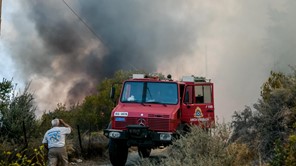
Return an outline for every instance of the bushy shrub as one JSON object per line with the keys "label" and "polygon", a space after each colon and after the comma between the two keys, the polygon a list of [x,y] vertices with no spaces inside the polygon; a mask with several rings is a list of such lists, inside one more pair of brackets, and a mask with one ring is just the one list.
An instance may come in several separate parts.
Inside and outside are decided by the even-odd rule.
{"label": "bushy shrub", "polygon": [[290,135],[288,141],[284,143],[281,143],[278,139],[275,143],[275,149],[274,147],[275,154],[271,161],[269,162],[271,166],[284,165],[296,165],[296,136],[295,134],[291,134],[293,135]]}
{"label": "bushy shrub", "polygon": [[34,135],[34,128],[36,128],[35,118],[35,114],[36,106],[35,106],[33,94],[29,92],[29,84],[27,85],[22,93],[17,93],[15,90],[16,86],[13,86],[12,82],[5,79],[3,79],[3,82],[0,82],[0,112],[3,116],[1,120],[0,137],[0,141],[9,141],[13,143],[17,143],[26,142],[28,136]]}
{"label": "bushy shrub", "polygon": [[[233,156],[233,161],[231,165],[237,166],[244,165],[253,165],[252,163],[258,162],[255,160],[258,159],[259,156],[256,154],[258,154],[254,149],[250,149],[248,145],[246,144],[232,143],[228,145],[227,150],[230,156]],[[256,165],[255,163],[254,165]]]}
{"label": "bushy shrub", "polygon": [[235,112],[232,123],[233,133],[230,141],[241,144],[247,144],[251,148],[258,152],[260,158],[265,163],[273,163],[273,165],[281,165],[285,163],[286,152],[289,144],[288,142],[289,136],[294,134],[295,129],[293,126],[296,120],[296,70],[292,68],[294,73],[290,75],[281,73],[271,72],[270,76],[262,86],[261,97],[254,105],[254,110],[247,106],[242,112]]}
{"label": "bushy shrub", "polygon": [[11,166],[45,166],[46,164],[46,156],[43,144],[41,147],[30,149],[25,149],[21,151],[5,151],[1,152],[0,157],[1,155],[0,165]]}
{"label": "bushy shrub", "polygon": [[228,125],[224,124],[217,124],[215,129],[208,132],[201,128],[197,126],[191,126],[191,132],[187,134],[174,142],[171,146],[167,147],[164,153],[169,157],[158,160],[144,159],[137,163],[139,165],[181,165],[196,166],[200,165],[207,166],[234,165],[252,165],[252,160],[253,162],[255,156],[246,145],[240,144],[228,144],[230,132]]}

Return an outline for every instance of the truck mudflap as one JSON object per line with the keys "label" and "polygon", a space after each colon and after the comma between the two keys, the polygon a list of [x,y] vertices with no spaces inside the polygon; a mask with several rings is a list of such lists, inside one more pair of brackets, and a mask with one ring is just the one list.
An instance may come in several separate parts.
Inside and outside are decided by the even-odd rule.
{"label": "truck mudflap", "polygon": [[126,130],[106,129],[104,131],[104,135],[109,138],[114,139],[116,139],[127,140],[127,144],[130,146],[142,146],[146,147],[157,146],[162,146],[162,145],[166,146],[172,143],[174,133],[170,132],[158,132],[150,130],[149,131],[149,127],[138,125],[128,125]]}

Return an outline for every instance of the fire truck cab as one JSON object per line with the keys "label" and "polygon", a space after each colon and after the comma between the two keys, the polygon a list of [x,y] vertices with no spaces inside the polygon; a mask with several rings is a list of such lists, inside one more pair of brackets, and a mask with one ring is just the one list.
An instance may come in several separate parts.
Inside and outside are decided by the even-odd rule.
{"label": "fire truck cab", "polygon": [[181,120],[182,124],[188,124],[199,125],[205,128],[209,128],[213,127],[215,118],[214,111],[214,90],[213,83],[209,82],[211,81],[202,77],[186,76],[184,77],[183,77],[181,82],[179,82],[181,91],[183,92],[181,99],[180,108],[181,106]]}
{"label": "fire truck cab", "polygon": [[187,76],[183,77],[181,81],[173,81],[170,77],[162,80],[157,77],[146,76],[142,74],[134,74],[132,78],[124,82],[121,91],[118,103],[111,113],[111,121],[109,127],[104,130],[104,135],[109,138],[109,154],[110,160],[113,165],[124,165],[127,159],[128,152],[128,148],[132,146],[137,146],[140,157],[149,157],[151,150],[160,146],[167,146],[171,144],[174,137],[178,136],[179,132],[188,130],[190,125],[199,125],[204,128],[211,128],[214,124],[214,90],[213,83],[201,77]]}

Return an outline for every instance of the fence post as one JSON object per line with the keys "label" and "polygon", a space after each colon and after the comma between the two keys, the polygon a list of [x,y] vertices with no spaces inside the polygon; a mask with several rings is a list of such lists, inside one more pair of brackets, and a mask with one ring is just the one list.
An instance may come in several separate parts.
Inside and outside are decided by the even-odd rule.
{"label": "fence post", "polygon": [[28,146],[27,138],[26,134],[26,130],[24,120],[22,124],[23,124],[23,129],[25,142],[25,148],[29,147]]}
{"label": "fence post", "polygon": [[89,138],[88,143],[88,150],[87,151],[88,155],[92,155],[88,153],[90,153],[91,139],[91,123],[89,123],[89,134],[88,132],[89,136],[88,140]]}
{"label": "fence post", "polygon": [[81,139],[81,137],[79,125],[77,125],[78,134],[79,144],[81,151],[82,155],[83,153],[83,149]]}

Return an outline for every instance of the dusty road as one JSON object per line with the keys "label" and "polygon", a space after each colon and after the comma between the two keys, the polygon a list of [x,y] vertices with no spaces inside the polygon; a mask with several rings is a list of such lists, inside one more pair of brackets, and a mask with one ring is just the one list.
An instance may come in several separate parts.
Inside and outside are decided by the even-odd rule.
{"label": "dusty road", "polygon": [[[89,160],[87,161],[83,161],[79,163],[71,163],[71,165],[82,166],[112,166],[112,164],[108,161],[93,160]],[[139,153],[135,151],[128,153],[128,158],[126,164],[126,166],[134,166],[139,165],[140,158],[138,154]],[[152,150],[149,159],[153,161],[157,161],[161,159],[162,158],[166,158],[167,156],[165,152],[165,149],[154,149],[156,150]]]}

